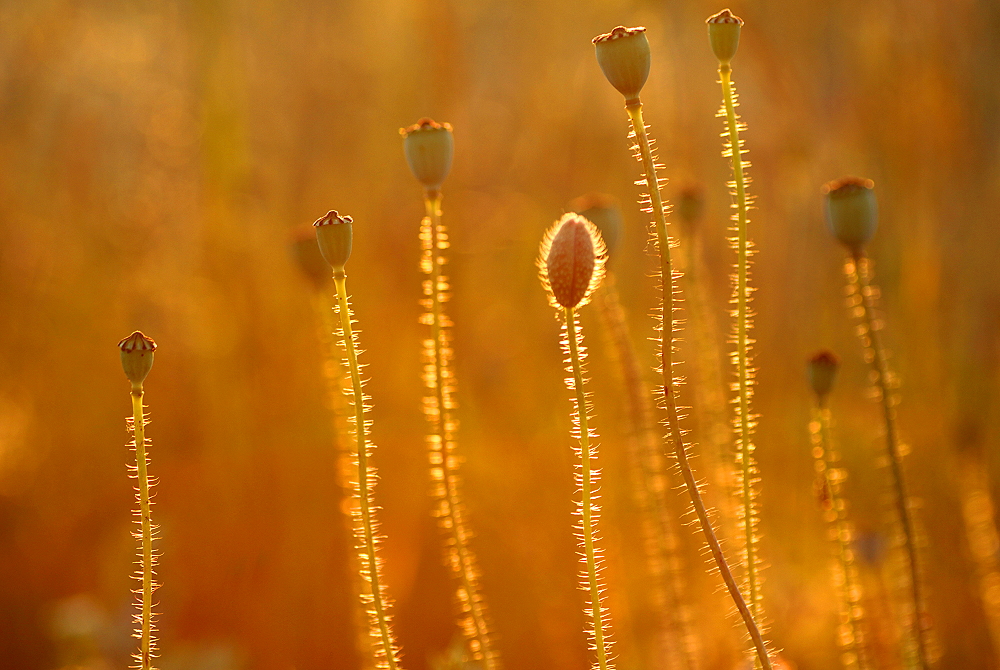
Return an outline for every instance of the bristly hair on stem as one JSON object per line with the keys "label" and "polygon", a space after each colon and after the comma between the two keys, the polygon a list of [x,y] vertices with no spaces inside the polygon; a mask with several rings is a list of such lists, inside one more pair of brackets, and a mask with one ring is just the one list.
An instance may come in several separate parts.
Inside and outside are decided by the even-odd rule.
{"label": "bristly hair on stem", "polygon": [[758,520],[757,487],[759,475],[754,456],[753,435],[757,417],[751,411],[754,373],[752,362],[750,330],[753,316],[749,306],[752,290],[749,284],[749,269],[753,248],[748,236],[748,213],[751,203],[746,191],[750,181],[746,171],[751,165],[742,158],[746,151],[738,133],[747,129],[735,110],[738,105],[730,62],[737,52],[742,21],[727,9],[707,19],[710,44],[719,62],[719,72],[723,101],[717,116],[724,119],[724,143],[723,156],[731,160],[733,179],[728,184],[733,201],[731,246],[737,253],[736,272],[733,278],[732,315],[734,322],[732,332],[736,346],[731,356],[737,379],[733,387],[736,395],[733,401],[735,409],[734,422],[741,503],[739,515],[742,532],[742,553],[744,568],[743,592],[759,626],[763,626],[760,567],[761,563],[757,548],[759,538],[757,530]]}
{"label": "bristly hair on stem", "polygon": [[406,158],[414,175],[424,186],[425,215],[421,223],[420,236],[422,250],[420,269],[427,277],[423,282],[423,313],[419,321],[430,328],[429,337],[423,341],[424,383],[427,393],[422,406],[429,428],[426,439],[430,464],[431,493],[435,501],[434,513],[442,533],[446,563],[456,583],[455,600],[458,611],[458,624],[466,640],[467,660],[483,663],[483,670],[495,670],[500,667],[499,655],[493,642],[486,604],[482,592],[477,558],[470,543],[473,534],[467,520],[461,489],[460,463],[462,459],[457,449],[456,380],[452,365],[451,322],[444,305],[450,298],[448,278],[443,271],[450,239],[441,215],[441,185],[450,171],[453,149],[452,126],[424,118],[414,125],[401,131]]}
{"label": "bristly hair on stem", "polygon": [[353,242],[353,220],[332,210],[313,224],[321,252],[333,269],[336,300],[335,307],[340,322],[337,335],[345,350],[346,366],[350,370],[351,384],[344,389],[353,410],[352,423],[356,452],[357,478],[355,491],[357,503],[352,509],[355,525],[356,550],[360,561],[362,578],[370,584],[372,592],[361,596],[368,613],[369,627],[375,653],[375,667],[387,670],[397,670],[399,650],[391,628],[390,608],[391,604],[382,575],[382,562],[377,550],[382,541],[375,515],[374,491],[377,474],[370,460],[374,447],[369,440],[371,422],[365,416],[371,410],[370,397],[364,393],[358,358],[358,342],[346,287],[345,265],[351,254]]}
{"label": "bristly hair on stem", "polygon": [[539,259],[540,277],[551,304],[563,320],[561,343],[568,376],[564,381],[573,395],[573,426],[571,433],[578,443],[573,448],[579,460],[575,477],[580,495],[576,511],[581,520],[575,527],[581,551],[581,588],[587,595],[584,612],[587,617],[587,633],[597,657],[592,666],[594,670],[613,670],[613,660],[611,655],[610,616],[604,601],[605,588],[601,574],[603,558],[597,526],[600,508],[598,504],[600,472],[595,466],[597,455],[597,433],[590,427],[591,407],[586,395],[584,362],[586,355],[576,309],[587,303],[603,278],[606,248],[598,230],[588,219],[570,212],[564,216],[544,235]]}
{"label": "bristly hair on stem", "polygon": [[661,406],[666,412],[667,433],[664,440],[672,444],[684,482],[710,551],[728,591],[741,617],[763,668],[771,670],[771,660],[761,632],[731,572],[689,461],[677,407],[676,387],[678,382],[673,373],[673,352],[676,327],[675,308],[676,277],[671,262],[671,240],[667,230],[666,209],[661,196],[656,160],[643,118],[639,94],[648,72],[650,54],[644,28],[627,29],[621,27],[594,39],[598,61],[607,78],[625,96],[625,107],[631,122],[634,154],[643,166],[644,177],[635,183],[647,186],[648,193],[642,196],[643,211],[652,214],[651,237],[660,260],[659,273],[662,298],[657,327],[660,363],[658,372],[662,375]]}
{"label": "bristly hair on stem", "polygon": [[136,626],[133,635],[139,642],[139,649],[131,655],[136,665],[130,666],[138,670],[155,670],[152,663],[157,654],[156,619],[152,601],[153,594],[160,585],[156,580],[154,570],[159,554],[154,548],[154,543],[158,538],[158,526],[151,521],[152,489],[157,481],[148,474],[150,440],[145,437],[145,427],[149,423],[143,402],[143,382],[151,369],[157,344],[138,330],[128,337],[119,342],[123,369],[131,384],[132,417],[126,420],[127,428],[133,439],[129,445],[135,453],[135,466],[128,465],[130,476],[138,480],[135,489],[136,508],[134,512],[137,528],[132,534],[139,544],[138,559],[135,563],[138,567],[133,576],[139,583],[139,588],[133,590],[137,612],[132,616]]}

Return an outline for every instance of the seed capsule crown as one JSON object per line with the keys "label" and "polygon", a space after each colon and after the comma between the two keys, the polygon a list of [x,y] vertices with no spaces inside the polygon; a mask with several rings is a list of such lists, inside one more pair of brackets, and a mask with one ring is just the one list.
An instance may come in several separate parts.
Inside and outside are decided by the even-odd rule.
{"label": "seed capsule crown", "polygon": [[708,32],[711,48],[721,64],[728,64],[736,54],[738,48],[741,29],[744,21],[736,16],[728,9],[725,9],[707,19]]}
{"label": "seed capsule crown", "polygon": [[439,189],[450,171],[454,151],[452,128],[448,123],[438,123],[429,118],[423,118],[413,125],[399,131],[403,137],[404,151],[407,162],[414,176],[428,189]]}
{"label": "seed capsule crown", "polygon": [[313,223],[320,251],[325,259],[333,268],[335,274],[342,273],[345,265],[351,256],[353,237],[353,219],[349,216],[341,215],[334,209]]}
{"label": "seed capsule crown", "polygon": [[127,337],[121,340],[118,345],[121,353],[122,366],[126,376],[134,387],[141,385],[144,380],[149,373],[153,364],[154,353],[157,347],[154,340],[144,335],[141,331],[137,330]]}

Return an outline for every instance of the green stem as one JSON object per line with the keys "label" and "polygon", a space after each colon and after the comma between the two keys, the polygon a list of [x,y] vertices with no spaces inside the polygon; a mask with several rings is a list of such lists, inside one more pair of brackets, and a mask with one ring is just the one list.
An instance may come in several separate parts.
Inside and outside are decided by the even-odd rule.
{"label": "green stem", "polygon": [[595,550],[594,513],[592,502],[592,484],[591,451],[588,414],[579,349],[577,325],[574,308],[565,307],[566,331],[573,374],[577,418],[579,423],[579,436],[582,471],[581,482],[581,500],[582,532],[588,577],[594,640],[594,644],[598,657],[599,670],[608,670],[608,644],[605,637],[604,616],[597,573]]}
{"label": "green stem", "polygon": [[835,515],[828,520],[837,545],[837,558],[844,581],[839,588],[844,599],[842,606],[846,614],[847,623],[850,628],[852,641],[848,649],[854,653],[855,663],[848,663],[844,655],[844,664],[848,669],[852,664],[859,670],[866,670],[870,669],[860,614],[860,586],[858,582],[851,544],[853,539],[851,527],[846,518],[846,506],[840,491],[843,476],[835,476],[837,458],[833,450],[830,435],[830,411],[824,398],[819,398],[815,413],[819,428],[817,433],[820,453],[816,453],[817,467],[822,467],[824,482],[830,508]]}
{"label": "green stem", "polygon": [[719,70],[725,108],[729,147],[735,184],[737,236],[736,240],[737,254],[737,369],[739,398],[737,422],[738,447],[741,469],[744,535],[748,600],[756,618],[761,617],[758,571],[758,560],[756,550],[756,512],[754,503],[753,479],[755,475],[751,429],[749,378],[748,254],[746,181],[744,175],[744,167],[731,76],[731,67],[727,64],[721,64]]}
{"label": "green stem", "polygon": [[912,620],[907,627],[911,645],[916,655],[916,665],[910,665],[925,670],[930,669],[927,635],[923,622],[924,604],[913,518],[908,502],[909,498],[902,466],[902,460],[892,392],[889,380],[889,370],[880,334],[880,325],[875,323],[873,298],[868,266],[868,259],[862,251],[853,254],[856,288],[862,309],[862,316],[868,338],[871,355],[871,365],[876,377],[876,385],[879,391],[886,431],[886,445],[897,514],[902,532],[908,567],[907,579],[912,603]]}
{"label": "green stem", "polygon": [[338,309],[352,382],[358,465],[358,488],[359,508],[363,545],[360,558],[371,584],[371,604],[374,621],[388,670],[396,670],[397,665],[395,645],[389,625],[386,604],[384,600],[377,554],[371,498],[374,485],[369,470],[367,436],[365,421],[365,403],[351,320],[351,313],[346,290],[346,274],[334,275]]}
{"label": "green stem", "polygon": [[467,631],[473,659],[483,661],[486,670],[495,670],[498,665],[495,651],[492,646],[479,584],[476,560],[468,541],[470,534],[465,522],[459,484],[458,457],[454,454],[452,380],[447,349],[447,318],[444,313],[443,294],[447,290],[446,279],[442,275],[443,257],[438,253],[447,247],[446,231],[441,221],[440,192],[428,191],[425,195],[425,209],[429,226],[426,252],[429,257],[430,309],[432,340],[433,379],[428,379],[428,385],[433,388],[437,412],[430,415],[434,433],[431,443],[431,467],[441,467],[443,494],[440,507],[441,525],[449,534],[450,549],[455,553],[448,563],[460,584],[458,598],[459,606],[469,617],[472,631]]}
{"label": "green stem", "polygon": [[151,511],[144,429],[143,389],[141,384],[132,386],[131,394],[133,413],[133,426],[139,494],[142,559],[142,575],[140,635],[140,651],[139,656],[140,670],[151,670],[153,645],[151,629],[153,580],[153,560]]}
{"label": "green stem", "polygon": [[759,628],[736,583],[714,531],[687,456],[687,449],[679,425],[672,370],[672,354],[674,334],[673,301],[674,288],[670,252],[670,244],[654,161],[643,119],[640,102],[636,101],[626,106],[638,145],[651,201],[661,266],[662,314],[662,327],[660,334],[661,372],[669,438],[673,443],[677,459],[685,484],[711,552],[729,593],[739,612],[755,648],[762,667],[766,670],[771,670],[771,662]]}

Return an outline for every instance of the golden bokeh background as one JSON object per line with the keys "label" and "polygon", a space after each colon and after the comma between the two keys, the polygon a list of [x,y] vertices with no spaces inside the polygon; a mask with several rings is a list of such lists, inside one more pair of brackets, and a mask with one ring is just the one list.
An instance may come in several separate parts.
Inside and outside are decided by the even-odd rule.
{"label": "golden bokeh background", "polygon": [[[699,185],[705,198],[703,287],[718,323],[725,323],[731,253],[725,241],[728,165],[720,156],[719,88],[703,20],[722,6],[703,2],[520,0],[163,0],[28,0],[0,4],[0,669],[122,668],[130,651],[131,494],[124,422],[130,403],[115,343],[138,327],[160,344],[146,390],[157,492],[154,520],[162,525],[159,603],[163,670],[361,668],[354,641],[346,533],[313,292],[288,253],[292,234],[332,207],[355,217],[355,249],[348,272],[373,399],[386,574],[407,669],[431,668],[456,635],[430,498],[423,440],[419,255],[420,189],[406,168],[397,129],[427,115],[454,124],[456,153],[443,204],[453,243],[450,269],[466,498],[501,652],[511,670],[571,670],[588,664],[572,534],[572,453],[556,323],[533,266],[540,237],[573,197],[595,190],[623,202],[627,229],[615,270],[638,345],[651,364],[651,270],[622,101],[600,74],[589,39],[619,24],[647,26],[654,64],[643,97],[672,200],[685,185]],[[982,589],[974,558],[998,552],[990,537],[967,539],[961,510],[971,473],[986,473],[989,492],[1000,480],[997,386],[1000,283],[997,278],[1000,115],[1000,9],[992,0],[841,2],[820,6],[798,0],[731,4],[747,22],[734,68],[752,167],[757,396],[764,591],[772,638],[799,670],[837,667],[836,600],[829,569],[831,551],[814,497],[805,361],[817,348],[830,347],[845,361],[832,401],[869,583],[886,556],[879,409],[867,397],[867,370],[844,303],[843,256],[822,222],[820,185],[848,173],[874,178],[883,216],[872,250],[893,365],[902,377],[900,423],[912,453],[906,465],[925,531],[929,604],[946,669],[998,667],[982,603],[1000,593]],[[621,670],[653,670],[636,650],[651,633],[638,602],[646,588],[627,474],[621,384],[595,314],[584,313],[597,427],[603,438],[609,594]],[[737,667],[742,640],[692,525],[682,531],[688,588],[707,669]],[[725,338],[682,345],[686,361],[696,346],[725,360]]]}

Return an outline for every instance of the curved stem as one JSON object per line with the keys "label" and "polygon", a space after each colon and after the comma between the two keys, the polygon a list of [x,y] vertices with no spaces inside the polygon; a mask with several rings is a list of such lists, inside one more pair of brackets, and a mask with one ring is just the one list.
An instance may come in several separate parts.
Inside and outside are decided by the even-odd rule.
{"label": "curved stem", "polygon": [[138,659],[140,670],[151,670],[153,646],[151,627],[152,609],[153,571],[152,530],[150,496],[150,486],[147,469],[147,455],[145,447],[144,426],[143,390],[141,385],[133,385],[131,396],[133,412],[133,430],[135,446],[138,487],[138,497],[141,532],[142,574],[140,629],[140,650]]}
{"label": "curved stem", "polygon": [[576,411],[580,432],[579,436],[582,471],[581,482],[581,499],[582,533],[587,571],[595,649],[598,656],[598,666],[600,670],[608,670],[608,645],[605,637],[604,624],[604,609],[601,602],[600,587],[598,580],[595,550],[594,511],[592,503],[592,473],[591,460],[592,456],[587,407],[579,349],[578,334],[574,308],[565,307],[566,335],[568,342],[574,383]]}
{"label": "curved stem", "polygon": [[674,291],[669,237],[667,233],[663,204],[655,171],[655,164],[642,116],[641,103],[637,102],[626,107],[638,145],[651,201],[660,260],[662,299],[662,328],[660,332],[661,367],[664,402],[667,413],[668,438],[673,442],[676,456],[685,484],[711,552],[730,595],[735,603],[755,648],[762,667],[771,670],[771,662],[759,628],[736,583],[714,531],[687,456],[687,449],[679,425],[672,371],[672,355],[674,331],[673,307]]}
{"label": "curved stem", "polygon": [[758,560],[756,552],[756,515],[753,486],[754,469],[751,428],[749,380],[748,255],[746,184],[732,82],[730,65],[724,64],[719,67],[728,131],[729,151],[731,155],[735,189],[736,221],[737,278],[736,295],[737,306],[736,323],[738,391],[739,395],[737,423],[739,460],[741,467],[744,538],[746,564],[747,596],[756,618],[761,618],[758,572]]}
{"label": "curved stem", "polygon": [[458,459],[454,453],[452,384],[453,380],[447,349],[447,317],[444,313],[443,301],[447,286],[446,279],[442,274],[443,257],[438,253],[447,248],[447,234],[441,221],[440,192],[428,191],[425,195],[426,221],[430,230],[424,230],[425,253],[428,261],[430,307],[429,312],[432,335],[432,350],[428,352],[433,364],[433,376],[427,378],[427,385],[433,389],[436,412],[429,413],[434,432],[430,444],[432,469],[439,467],[442,471],[440,479],[443,489],[440,508],[441,525],[449,534],[450,549],[455,553],[448,563],[459,582],[458,605],[468,615],[472,630],[465,631],[470,643],[473,659],[483,661],[486,670],[495,670],[498,664],[491,641],[478,580],[478,569],[474,555],[468,541],[470,533],[465,523],[459,486]]}
{"label": "curved stem", "polygon": [[380,568],[377,557],[371,496],[374,483],[370,479],[365,418],[365,403],[351,320],[351,314],[346,289],[346,275],[334,276],[339,314],[352,382],[358,465],[358,487],[359,509],[363,543],[361,559],[371,584],[371,604],[378,635],[388,670],[395,670],[397,666],[395,645],[389,625],[386,604],[383,597],[383,589],[380,577]]}
{"label": "curved stem", "polygon": [[928,670],[930,665],[926,632],[923,622],[924,604],[913,518],[909,505],[909,497],[902,467],[902,459],[892,393],[889,381],[889,370],[880,334],[880,324],[877,324],[873,313],[874,307],[868,267],[868,259],[862,251],[853,254],[857,291],[859,295],[863,321],[866,329],[871,355],[871,365],[876,377],[876,385],[879,391],[886,431],[886,446],[895,498],[896,510],[903,535],[908,571],[909,588],[912,601],[912,620],[908,629],[916,656],[917,666],[922,670]]}

